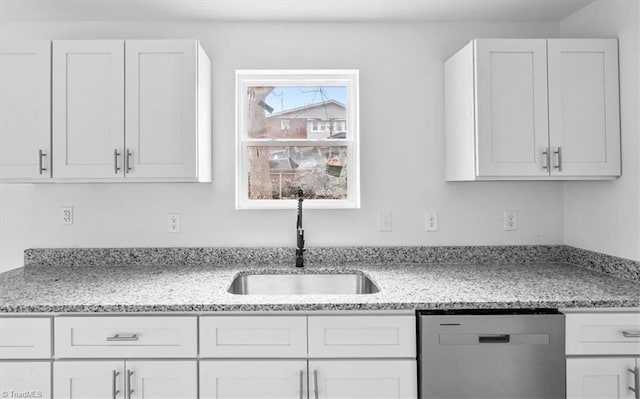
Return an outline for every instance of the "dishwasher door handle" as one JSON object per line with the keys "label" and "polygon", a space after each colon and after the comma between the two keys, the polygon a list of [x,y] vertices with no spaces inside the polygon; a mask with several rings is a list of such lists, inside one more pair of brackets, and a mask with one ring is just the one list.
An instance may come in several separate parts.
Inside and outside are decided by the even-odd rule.
{"label": "dishwasher door handle", "polygon": [[478,338],[478,342],[481,343],[509,343],[510,341],[510,335],[508,334],[486,334],[484,335],[479,335]]}

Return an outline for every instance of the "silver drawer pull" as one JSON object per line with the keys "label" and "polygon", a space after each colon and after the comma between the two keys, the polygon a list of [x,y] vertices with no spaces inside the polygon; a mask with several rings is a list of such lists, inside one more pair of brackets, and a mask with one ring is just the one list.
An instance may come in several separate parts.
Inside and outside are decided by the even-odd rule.
{"label": "silver drawer pull", "polygon": [[44,174],[42,173],[48,170],[44,167],[44,165],[43,157],[45,157],[47,156],[44,152],[43,150],[39,150],[39,174]]}
{"label": "silver drawer pull", "polygon": [[118,174],[121,168],[119,167],[118,162],[118,161],[120,154],[118,151],[118,149],[114,149],[114,173],[117,174]]}
{"label": "silver drawer pull", "polygon": [[127,370],[127,383],[128,395],[127,399],[131,399],[132,395],[135,391],[132,387],[131,378],[131,377],[134,373],[133,371],[129,370]]}
{"label": "silver drawer pull", "polygon": [[314,395],[315,399],[319,399],[318,379],[318,373],[317,369],[315,369],[313,370],[314,382]]}
{"label": "silver drawer pull", "polygon": [[304,386],[303,382],[304,372],[305,371],[301,370],[299,372],[299,397],[300,399],[304,399]]}
{"label": "silver drawer pull", "polygon": [[622,331],[622,335],[626,338],[640,338],[640,331]]}
{"label": "silver drawer pull", "polygon": [[549,148],[547,148],[542,152],[543,158],[543,169],[547,170],[549,169],[550,159],[550,155]]}
{"label": "silver drawer pull", "polygon": [[640,399],[640,370],[637,366],[632,369],[627,369],[630,373],[634,374],[634,387],[628,387],[628,391],[629,390],[635,393],[634,394],[635,399]]}
{"label": "silver drawer pull", "polygon": [[112,370],[112,398],[115,399],[120,392],[117,388],[117,377],[120,373],[115,370]]}
{"label": "silver drawer pull", "polygon": [[115,334],[114,336],[108,337],[107,336],[106,341],[112,342],[133,341],[138,341],[139,339],[139,335],[137,334]]}
{"label": "silver drawer pull", "polygon": [[560,172],[562,172],[562,149],[561,147],[557,147],[557,148],[554,152],[557,156],[557,165],[553,167],[555,168]]}

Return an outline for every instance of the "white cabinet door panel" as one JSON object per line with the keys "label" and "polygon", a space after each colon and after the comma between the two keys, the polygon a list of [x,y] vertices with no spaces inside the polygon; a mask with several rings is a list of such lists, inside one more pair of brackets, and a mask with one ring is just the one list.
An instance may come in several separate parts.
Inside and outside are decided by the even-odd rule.
{"label": "white cabinet door panel", "polygon": [[131,153],[129,175],[133,177],[165,178],[178,177],[188,178],[196,176],[197,154],[196,138],[197,120],[197,43],[192,40],[134,40],[126,42],[126,147]]}
{"label": "white cabinet door panel", "polygon": [[634,399],[634,394],[628,387],[634,387],[633,374],[628,370],[633,368],[636,363],[636,359],[632,358],[600,358],[573,358],[567,359],[567,399]]}
{"label": "white cabinet door panel", "polygon": [[124,361],[55,361],[53,377],[54,398],[59,399],[103,399],[124,398],[125,381],[124,372]]}
{"label": "white cabinet door panel", "polygon": [[559,171],[557,153],[554,157],[552,175],[579,176],[583,175],[602,176],[615,176],[620,174],[620,136],[617,39],[548,39],[549,83],[549,111],[550,143],[555,152],[560,146],[562,165]]}
{"label": "white cabinet door panel", "polygon": [[417,365],[415,360],[328,360],[326,361],[309,361],[310,385],[310,391],[314,392],[317,398],[322,399],[413,399],[417,397]]}
{"label": "white cabinet door panel", "polygon": [[[51,137],[51,41],[18,41],[16,42],[1,42],[0,48],[0,179],[18,179],[16,180],[47,178],[51,176],[51,153],[50,149]],[[40,150],[44,154],[40,162]]]}
{"label": "white cabinet door panel", "polygon": [[302,397],[307,398],[307,360],[202,360],[200,364],[200,399],[230,399],[234,398],[253,399],[298,399]]}
{"label": "white cabinet door panel", "polygon": [[53,127],[54,159],[54,177],[59,178],[110,178],[122,176],[122,168],[116,172],[114,151],[118,151],[122,155],[124,140],[124,41],[88,40],[86,41],[53,41]]}
{"label": "white cabinet door panel", "polygon": [[[28,397],[46,399],[51,399],[51,363],[48,361],[28,362],[12,362],[0,361],[0,394],[3,398],[20,397]],[[24,395],[25,393],[32,396]]]}
{"label": "white cabinet door panel", "polygon": [[543,168],[544,158],[542,154],[548,143],[546,47],[546,39],[492,39],[476,41],[476,119],[478,161],[477,172],[479,176],[548,176],[548,171]]}
{"label": "white cabinet door panel", "polygon": [[196,360],[171,361],[162,361],[152,360],[146,361],[140,360],[138,361],[127,361],[126,365],[127,373],[132,373],[128,380],[128,389],[130,393],[129,399],[197,399],[197,367]]}

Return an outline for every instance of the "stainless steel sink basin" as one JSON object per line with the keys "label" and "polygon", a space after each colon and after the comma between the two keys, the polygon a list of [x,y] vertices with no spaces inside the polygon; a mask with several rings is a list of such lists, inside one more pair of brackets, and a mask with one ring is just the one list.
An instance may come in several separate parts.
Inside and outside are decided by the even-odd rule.
{"label": "stainless steel sink basin", "polygon": [[357,294],[370,294],[379,292],[379,288],[365,275],[358,272],[346,274],[251,274],[239,275],[235,277],[228,291],[233,294],[242,295],[311,295],[316,294],[320,295]]}

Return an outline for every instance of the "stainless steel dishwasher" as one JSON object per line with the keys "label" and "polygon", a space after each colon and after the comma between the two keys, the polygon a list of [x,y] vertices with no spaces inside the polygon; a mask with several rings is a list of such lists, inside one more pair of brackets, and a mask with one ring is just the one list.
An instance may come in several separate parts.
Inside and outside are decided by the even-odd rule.
{"label": "stainless steel dishwasher", "polygon": [[424,399],[506,398],[511,399],[556,399],[565,398],[565,372],[564,315],[555,310],[538,309],[526,310],[418,311],[419,344],[419,398]]}

